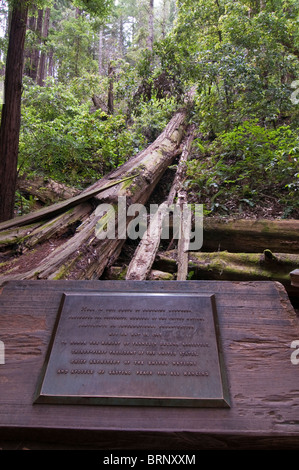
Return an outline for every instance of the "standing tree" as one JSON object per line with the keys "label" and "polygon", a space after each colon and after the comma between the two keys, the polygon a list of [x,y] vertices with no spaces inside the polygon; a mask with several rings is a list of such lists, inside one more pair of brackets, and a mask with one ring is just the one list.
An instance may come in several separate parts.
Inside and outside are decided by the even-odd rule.
{"label": "standing tree", "polygon": [[[40,86],[44,86],[45,77],[46,71],[46,55],[45,51],[42,51],[40,56],[39,69],[38,79],[38,83]],[[43,41],[44,45],[45,45],[48,35],[50,19],[50,9],[48,6],[45,11],[43,30],[42,37],[43,35]]]}
{"label": "standing tree", "polygon": [[149,8],[148,27],[148,35],[147,44],[148,48],[151,52],[153,51],[154,37],[154,0],[149,0]]}
{"label": "standing tree", "polygon": [[25,46],[24,59],[24,74],[28,76],[29,77],[31,77],[32,64],[33,60],[33,55],[35,48],[33,48],[33,35],[35,38],[36,22],[36,8],[34,4],[29,11],[28,15],[27,30],[27,34]]}
{"label": "standing tree", "polygon": [[[41,0],[37,2],[17,0],[11,0],[10,4],[11,8],[11,20],[9,42],[6,61],[5,86],[4,101],[2,108],[2,112],[0,134],[0,222],[12,218],[14,214],[15,195],[17,176],[17,170],[21,116],[22,74],[23,76],[24,54],[25,38],[29,7],[33,4],[41,9],[47,4],[46,0]],[[77,8],[85,8],[89,13],[104,16],[107,12],[110,5],[110,0],[74,0],[73,2]]]}
{"label": "standing tree", "polygon": [[36,33],[36,41],[35,48],[33,52],[32,60],[31,65],[31,75],[30,73],[31,78],[35,81],[37,81],[38,74],[38,70],[40,58],[40,49],[42,34],[43,22],[44,10],[42,9],[38,9],[37,17],[35,35]]}
{"label": "standing tree", "polygon": [[9,42],[6,63],[4,102],[2,108],[2,112],[0,134],[0,221],[8,220],[13,217],[14,211],[15,194],[17,174],[17,167],[19,138],[21,114],[22,79],[24,56],[24,48],[28,10],[27,2],[19,1],[14,2],[12,9]]}

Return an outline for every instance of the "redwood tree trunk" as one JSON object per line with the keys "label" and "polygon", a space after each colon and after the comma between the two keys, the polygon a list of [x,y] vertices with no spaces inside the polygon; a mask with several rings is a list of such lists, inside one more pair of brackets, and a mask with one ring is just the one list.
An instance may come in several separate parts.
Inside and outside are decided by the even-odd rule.
{"label": "redwood tree trunk", "polygon": [[22,76],[23,70],[25,37],[28,12],[28,7],[24,6],[24,2],[20,1],[16,2],[12,12],[8,51],[6,65],[5,86],[4,103],[2,107],[2,113],[0,133],[0,221],[8,220],[13,217],[14,211],[15,194],[17,173],[17,166],[21,112]]}
{"label": "redwood tree trunk", "polygon": [[41,43],[42,30],[43,22],[43,18],[44,10],[39,8],[36,26],[36,46],[34,51],[33,52],[31,67],[31,71],[30,75],[33,80],[37,82],[38,73],[38,69],[40,56],[40,52],[39,48]]}
{"label": "redwood tree trunk", "polygon": [[107,103],[108,110],[108,114],[113,115],[114,111],[114,69],[111,63],[109,64],[108,73],[109,80],[108,97],[108,105]]}
{"label": "redwood tree trunk", "polygon": [[[46,53],[42,52],[40,57],[39,70],[38,81],[38,85],[43,86],[44,86],[44,84],[46,73]],[[45,13],[43,31],[43,41],[45,45],[48,35],[50,19],[50,8],[46,8]]]}
{"label": "redwood tree trunk", "polygon": [[102,76],[104,75],[103,58],[103,29],[101,26],[99,33],[99,46],[98,63],[99,75]]}
{"label": "redwood tree trunk", "polygon": [[148,28],[149,29],[147,41],[148,48],[151,52],[153,51],[154,37],[154,0],[149,0],[149,9]]}
{"label": "redwood tree trunk", "polygon": [[[33,51],[31,47],[30,47],[25,50],[24,57],[24,74],[30,77],[31,76],[31,72],[33,56]],[[32,32],[34,32],[36,28],[36,18],[35,14],[36,10],[37,10],[35,5],[33,5],[30,12],[30,16],[28,19],[28,26],[27,24],[28,29]]]}

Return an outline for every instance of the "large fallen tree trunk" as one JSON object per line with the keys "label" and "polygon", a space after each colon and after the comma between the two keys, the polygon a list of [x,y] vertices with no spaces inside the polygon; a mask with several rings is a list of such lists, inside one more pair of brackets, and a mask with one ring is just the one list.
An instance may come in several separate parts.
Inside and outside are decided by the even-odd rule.
{"label": "large fallen tree trunk", "polygon": [[[163,230],[163,223],[166,215],[168,215],[174,203],[175,198],[180,192],[186,173],[186,164],[194,137],[194,127],[190,126],[189,133],[183,146],[182,152],[174,180],[167,199],[161,204],[156,212],[149,222],[148,227],[143,236],[128,267],[126,276],[126,280],[146,280],[150,274],[152,266],[159,248],[160,243]],[[179,202],[187,204],[186,200],[182,201],[182,197]],[[181,214],[183,214],[183,210],[181,210]],[[185,230],[181,231],[185,234]],[[184,247],[187,244],[183,243]]]}
{"label": "large fallen tree trunk", "polygon": [[[222,252],[189,252],[189,257],[188,270],[190,278],[196,280],[252,281],[260,281],[267,280],[276,281],[281,283],[285,286],[289,293],[299,296],[299,290],[295,291],[291,285],[291,278],[290,273],[299,266],[299,254],[272,253],[270,250],[266,250],[262,253],[230,253],[226,251]],[[173,274],[177,272],[177,250],[172,250],[167,252],[158,254],[154,268]]]}
{"label": "large fallen tree trunk", "polygon": [[[126,239],[127,233],[116,233],[115,237],[103,237],[106,227],[115,224],[118,231],[126,229],[128,224],[136,214],[130,214],[125,220],[125,227],[118,228],[119,215],[124,216],[120,211],[126,212],[133,203],[145,204],[165,171],[172,162],[177,154],[185,129],[187,108],[178,111],[155,142],[139,154],[72,200],[71,206],[67,201],[56,205],[56,210],[48,208],[35,214],[14,219],[0,225],[0,230],[5,231],[18,227],[32,225],[25,234],[26,242],[20,241],[16,242],[18,254],[25,249],[25,253],[11,259],[5,259],[0,267],[1,283],[13,279],[90,279],[100,277],[106,266],[113,262],[119,254]],[[71,217],[73,232],[65,234],[65,239],[54,240],[49,245],[49,238],[43,235],[43,240],[47,242],[46,250],[44,244],[39,244],[34,253],[30,250],[26,250],[26,246],[32,246],[32,236],[36,237],[37,233],[44,232],[45,226],[54,223],[58,223],[57,218],[62,214],[59,220],[61,231],[61,225],[65,217],[70,217],[69,210],[73,210],[77,206],[75,217]],[[89,202],[89,208],[80,204]],[[125,204],[120,207],[120,199]]]}
{"label": "large fallen tree trunk", "polygon": [[273,220],[261,219],[253,220],[249,219],[233,220],[217,220],[207,217],[204,219],[203,246],[203,251],[227,251],[243,253],[249,251],[253,253],[258,253],[262,252],[266,249],[276,252],[285,253],[299,253],[299,220]]}
{"label": "large fallen tree trunk", "polygon": [[[0,223],[0,232],[12,229],[13,227],[17,227],[17,228],[32,224],[37,222],[47,220],[76,206],[90,200],[94,197],[110,188],[133,178],[133,174],[131,177],[111,181],[105,184],[101,184],[87,191],[85,191],[78,195],[52,205],[40,209],[28,214],[22,215],[4,222]],[[102,179],[100,183],[103,183]]]}

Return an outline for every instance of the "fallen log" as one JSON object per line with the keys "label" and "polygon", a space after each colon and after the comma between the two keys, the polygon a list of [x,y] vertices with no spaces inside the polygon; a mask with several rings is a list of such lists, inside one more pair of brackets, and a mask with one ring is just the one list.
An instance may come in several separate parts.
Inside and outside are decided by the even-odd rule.
{"label": "fallen log", "polygon": [[[167,199],[159,207],[156,213],[150,219],[149,225],[142,238],[128,267],[126,276],[126,280],[144,280],[148,279],[157,253],[159,248],[165,217],[169,212],[171,207],[174,203],[175,197],[179,194],[186,172],[186,163],[188,159],[189,153],[194,136],[194,127],[189,128],[189,134],[184,145],[174,180]],[[185,238],[180,246],[185,253],[180,255],[184,258],[187,250]],[[181,193],[179,205],[186,204],[186,194]],[[184,223],[182,233],[187,236],[186,228]],[[180,277],[184,277],[184,274],[180,272]],[[183,269],[184,265],[182,261],[181,265]]]}
{"label": "fallen log", "polygon": [[8,247],[13,246],[22,242],[25,238],[29,237],[32,232],[36,229],[42,225],[41,221],[40,223],[37,223],[23,226],[1,231],[0,234],[0,245],[1,251],[2,251]]}
{"label": "fallen log", "polygon": [[[177,264],[178,268],[177,273],[177,281],[184,281],[187,279],[188,275],[189,245],[191,226],[191,214],[187,214],[189,216],[181,218],[180,231],[180,236],[178,242],[178,246],[177,253],[178,251],[177,260]],[[187,192],[183,190],[178,193],[178,203],[181,208],[187,204]]]}
{"label": "fallen log", "polygon": [[106,184],[102,184],[89,190],[85,191],[80,194],[68,199],[63,201],[44,208],[40,209],[28,214],[14,218],[4,222],[0,223],[0,232],[7,230],[14,227],[20,227],[37,222],[38,221],[43,221],[57,215],[58,214],[66,211],[75,206],[79,204],[87,201],[110,188],[133,178],[133,176],[128,176],[130,177],[108,183],[105,181]]}
{"label": "fallen log", "polygon": [[280,253],[299,253],[299,220],[290,219],[280,220],[275,220],[259,219],[255,220],[247,219],[234,220],[230,219],[226,220],[216,220],[209,217],[205,217],[203,223],[204,228],[203,235],[203,251],[227,251],[243,253],[249,251],[253,253],[259,253],[266,249]]}
{"label": "fallen log", "polygon": [[129,265],[126,276],[126,280],[146,280],[151,270],[151,267],[155,259],[160,243],[163,221],[168,209],[167,203],[162,203],[157,211],[150,221],[149,226],[143,236]]}
{"label": "fallen log", "polygon": [[18,227],[14,227],[0,232],[0,251],[1,251],[10,247],[13,251],[15,246],[20,246],[23,252],[27,249],[32,248],[39,243],[51,238],[53,236],[60,236],[71,230],[73,226],[78,226],[92,210],[92,205],[88,202],[84,202],[70,209],[47,222],[41,221],[27,225]]}
{"label": "fallen log", "polygon": [[[191,227],[191,214],[188,212],[186,217],[181,217],[180,224],[180,236],[178,242],[178,256],[177,263],[178,267],[177,274],[177,280],[182,281],[186,280],[188,276],[188,264],[189,252],[188,254],[190,237]],[[183,211],[184,206],[188,205],[188,197],[187,190],[183,187],[182,182],[186,175],[187,163],[191,146],[195,136],[194,133],[195,129],[194,127],[190,135],[184,150],[185,154],[182,159],[183,163],[181,173],[182,173],[180,186],[177,191],[178,199],[178,204],[181,209],[181,214],[186,214]]]}
{"label": "fallen log", "polygon": [[42,203],[47,205],[56,203],[62,200],[65,200],[73,197],[79,194],[80,190],[73,188],[57,182],[49,178],[49,179],[42,177],[35,177],[30,179],[30,180],[25,177],[19,177],[17,184],[17,189],[24,195],[33,197]]}
{"label": "fallen log", "polygon": [[[31,249],[17,258],[9,268],[0,269],[2,273],[1,283],[9,280],[20,279],[91,279],[100,277],[107,265],[112,264],[119,254],[128,234],[117,233],[115,237],[102,237],[106,227],[114,222],[118,231],[119,199],[125,199],[126,205],[124,211],[134,204],[145,204],[165,171],[177,154],[186,126],[185,121],[187,113],[185,108],[176,113],[157,140],[142,152],[76,197],[62,203],[57,204],[55,210],[50,207],[36,213],[14,219],[0,224],[0,230],[7,230],[14,227],[24,226],[48,218],[47,223],[59,214],[64,213],[72,207],[92,199],[97,206],[87,215],[74,232],[50,249],[41,260],[39,256],[32,256]],[[126,220],[126,227],[135,215],[131,214]],[[110,209],[102,210],[103,203],[108,204]]]}
{"label": "fallen log", "polygon": [[[295,290],[291,285],[290,272],[299,266],[299,254],[272,253],[270,250],[266,250],[262,253],[231,253],[226,251],[218,252],[189,252],[189,256],[188,271],[190,279],[197,280],[249,281],[276,281],[283,284],[288,292],[294,294]],[[177,272],[177,250],[173,250],[163,253],[159,253],[153,268],[174,274]],[[298,288],[296,296],[299,296]]]}

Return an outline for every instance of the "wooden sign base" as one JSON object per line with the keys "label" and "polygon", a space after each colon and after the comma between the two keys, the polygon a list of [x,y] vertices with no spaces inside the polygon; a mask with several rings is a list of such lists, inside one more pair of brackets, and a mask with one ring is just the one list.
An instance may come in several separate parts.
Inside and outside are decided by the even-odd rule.
{"label": "wooden sign base", "polygon": [[[198,450],[209,449],[297,449],[299,445],[299,345],[299,321],[282,285],[274,282],[162,281],[17,281],[5,284],[0,299],[0,341],[4,346],[5,362],[0,364],[0,448],[11,448],[21,442],[29,448],[38,449],[131,449],[157,450],[162,449]],[[221,343],[221,353],[225,371],[229,406],[170,406],[157,403],[114,404],[104,403],[87,405],[83,403],[36,403],[36,393],[42,377],[53,337],[63,296],[79,295],[80,301],[88,295],[109,298],[114,292],[126,299],[123,307],[129,306],[128,295],[142,295],[143,301],[148,298],[152,310],[157,310],[157,303],[152,301],[154,293],[162,300],[165,295],[186,297],[187,304],[178,303],[178,310],[189,308],[188,300],[197,296],[214,299],[217,312],[217,327]],[[170,352],[184,351],[183,340],[178,341],[180,349],[176,349],[175,342],[172,336]],[[187,325],[180,314],[176,319],[175,333],[179,332],[178,325]],[[173,368],[161,362],[159,367],[170,374]],[[191,339],[189,352],[196,353],[196,342]],[[162,354],[165,343],[160,342],[155,352]],[[155,326],[163,326],[165,320],[161,314]],[[136,338],[136,353],[144,351]],[[152,362],[147,370],[154,371],[158,363]],[[115,356],[119,357],[119,345],[114,344]],[[128,324],[123,331],[128,334],[131,330]],[[87,355],[84,360],[95,360]],[[149,339],[147,352],[151,352]],[[123,383],[130,387],[127,379]]]}

